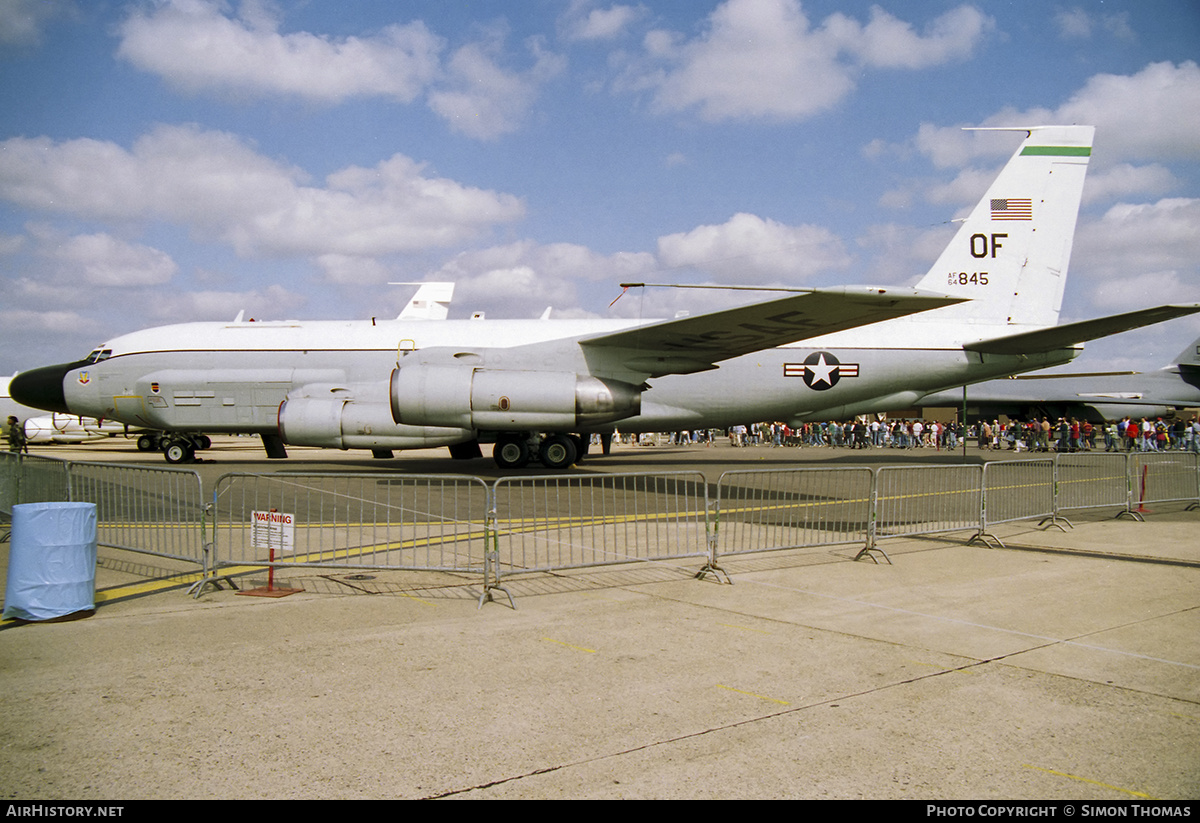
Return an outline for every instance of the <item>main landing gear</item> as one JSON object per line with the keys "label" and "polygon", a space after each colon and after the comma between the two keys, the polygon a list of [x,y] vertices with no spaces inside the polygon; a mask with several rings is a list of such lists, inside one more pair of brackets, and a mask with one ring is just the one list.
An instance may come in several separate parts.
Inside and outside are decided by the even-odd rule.
{"label": "main landing gear", "polygon": [[194,462],[196,451],[211,448],[211,440],[207,435],[199,434],[170,433],[162,435],[144,435],[138,439],[138,450],[148,451],[156,449],[161,449],[167,462],[174,465]]}
{"label": "main landing gear", "polygon": [[542,436],[513,433],[504,433],[497,436],[493,452],[494,461],[502,469],[523,468],[536,458],[546,468],[556,470],[568,468],[587,454],[587,440],[579,435],[553,434]]}

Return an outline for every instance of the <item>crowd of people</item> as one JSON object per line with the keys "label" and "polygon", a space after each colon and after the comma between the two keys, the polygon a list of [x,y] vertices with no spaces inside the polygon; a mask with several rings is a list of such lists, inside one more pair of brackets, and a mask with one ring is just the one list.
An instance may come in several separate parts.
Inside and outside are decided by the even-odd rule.
{"label": "crowd of people", "polygon": [[[1094,424],[1086,420],[1059,418],[1056,422],[1045,417],[1026,421],[979,420],[964,427],[961,423],[946,423],[934,420],[859,420],[804,423],[796,428],[780,422],[732,426],[728,428],[673,432],[666,436],[668,443],[709,446],[724,438],[732,446],[879,448],[911,449],[916,448],[957,449],[965,440],[983,450],[1011,449],[1018,452],[1143,451],[1185,450],[1200,453],[1200,421],[1195,417],[1170,420],[1143,418],[1139,421],[1126,417],[1120,421]],[[619,438],[627,443],[650,442],[646,437],[626,436]]]}

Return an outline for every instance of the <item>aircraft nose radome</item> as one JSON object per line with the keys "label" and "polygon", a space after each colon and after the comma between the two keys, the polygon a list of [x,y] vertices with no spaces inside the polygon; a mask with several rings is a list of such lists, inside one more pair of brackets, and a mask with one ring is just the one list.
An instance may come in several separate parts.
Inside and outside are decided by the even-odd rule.
{"label": "aircraft nose radome", "polygon": [[66,404],[63,383],[66,374],[73,369],[78,367],[80,363],[70,363],[37,368],[17,374],[10,382],[10,395],[16,402],[26,406],[54,412],[68,413],[69,409]]}

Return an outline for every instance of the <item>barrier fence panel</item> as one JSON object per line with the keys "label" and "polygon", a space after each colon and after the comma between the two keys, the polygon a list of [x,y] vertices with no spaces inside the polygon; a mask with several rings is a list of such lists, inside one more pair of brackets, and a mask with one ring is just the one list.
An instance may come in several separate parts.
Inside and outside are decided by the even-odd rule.
{"label": "barrier fence panel", "polygon": [[709,551],[707,520],[708,497],[706,481],[701,473],[655,474],[566,475],[500,478],[493,486],[495,574],[499,575],[707,555]]}
{"label": "barrier fence panel", "polygon": [[1053,458],[992,462],[984,465],[984,518],[983,529],[995,524],[1013,521],[1053,517],[1055,501],[1055,467]]}
{"label": "barrier fence panel", "polygon": [[881,467],[876,474],[875,501],[875,515],[867,547],[873,548],[879,539],[972,529],[978,529],[982,521],[982,495],[983,466],[904,466],[900,467]]}
{"label": "barrier fence panel", "polygon": [[1071,509],[1114,507],[1127,509],[1129,501],[1129,485],[1126,454],[1087,453],[1061,454],[1055,455],[1056,475],[1056,512]]}
{"label": "barrier fence panel", "polygon": [[1198,454],[1181,451],[1133,453],[1129,455],[1132,489],[1130,505],[1176,501],[1200,501],[1200,470],[1198,466]]}
{"label": "barrier fence panel", "polygon": [[155,468],[96,463],[69,463],[68,471],[72,501],[97,504],[98,544],[159,556],[175,558],[205,566],[206,519],[206,502],[199,474],[193,470],[165,467]]}
{"label": "barrier fence panel", "polygon": [[33,455],[5,453],[5,462],[7,477],[5,483],[7,489],[4,493],[9,499],[4,503],[7,507],[4,511],[11,515],[11,505],[15,504],[69,501],[69,487],[66,461]]}
{"label": "barrier fence panel", "polygon": [[714,526],[716,553],[722,555],[778,549],[836,545],[851,543],[866,544],[871,511],[872,470],[868,468],[798,469],[775,471],[732,471],[723,473],[719,479]]}
{"label": "barrier fence panel", "polygon": [[7,518],[11,518],[12,506],[21,502],[19,498],[19,481],[22,469],[20,455],[12,452],[0,451],[0,513]]}
{"label": "barrier fence panel", "polygon": [[384,474],[310,473],[260,475],[224,474],[218,481],[213,494],[214,552],[218,569],[233,566],[294,566],[482,572],[488,511],[488,488],[481,478],[450,475],[434,476]]}

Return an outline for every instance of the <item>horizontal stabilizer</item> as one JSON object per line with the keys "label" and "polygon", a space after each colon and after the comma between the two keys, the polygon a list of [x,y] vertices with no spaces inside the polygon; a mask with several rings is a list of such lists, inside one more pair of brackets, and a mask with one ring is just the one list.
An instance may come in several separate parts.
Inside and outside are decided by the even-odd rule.
{"label": "horizontal stabilizer", "polygon": [[1084,321],[1054,326],[1038,330],[965,344],[963,349],[988,354],[1013,355],[1043,353],[1071,347],[1087,341],[1159,323],[1168,320],[1200,312],[1200,304],[1172,304]]}
{"label": "horizontal stabilizer", "polygon": [[907,289],[851,287],[839,289],[808,290],[785,298],[694,316],[678,318],[580,340],[586,352],[603,356],[611,364],[614,358],[628,369],[653,376],[704,371],[723,360],[786,344],[962,302],[961,298]]}

